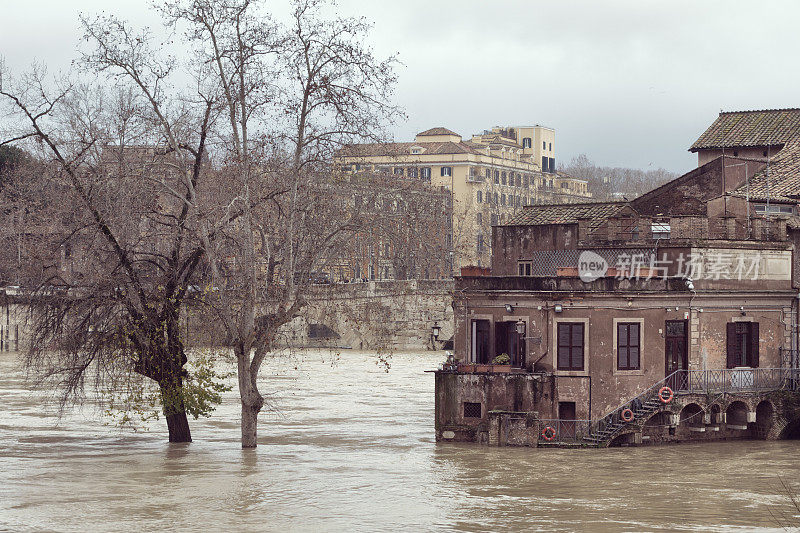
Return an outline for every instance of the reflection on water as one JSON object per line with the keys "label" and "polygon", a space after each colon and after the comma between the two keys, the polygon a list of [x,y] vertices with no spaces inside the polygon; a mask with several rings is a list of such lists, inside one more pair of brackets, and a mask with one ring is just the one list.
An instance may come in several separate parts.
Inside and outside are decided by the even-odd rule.
{"label": "reflection on water", "polygon": [[361,530],[366,531],[429,530],[491,531],[500,530],[607,531],[691,530],[696,531],[778,530],[794,518],[778,477],[800,493],[800,442],[740,442],[607,450],[541,450],[436,444],[433,439],[433,375],[422,373],[442,361],[442,354],[394,354],[388,375],[368,353],[344,352],[338,359],[328,352],[306,352],[302,356],[275,360],[261,385],[281,411],[261,416],[259,449],[244,451],[239,448],[238,405],[234,390],[213,417],[192,423],[194,444],[167,445],[165,429],[157,422],[148,433],[129,433],[106,427],[89,410],[69,414],[59,421],[52,411],[43,412],[39,398],[25,388],[13,355],[0,354],[0,530],[29,531],[143,530],[172,529],[182,530],[283,531]]}

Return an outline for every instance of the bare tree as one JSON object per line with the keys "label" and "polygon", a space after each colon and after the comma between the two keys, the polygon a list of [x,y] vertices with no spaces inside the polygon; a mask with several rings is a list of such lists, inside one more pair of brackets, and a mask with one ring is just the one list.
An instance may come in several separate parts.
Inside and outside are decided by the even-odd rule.
{"label": "bare tree", "polygon": [[[114,66],[127,71],[141,91],[135,94],[122,88],[112,96],[96,86],[77,86],[59,81],[51,88],[41,67],[13,81],[0,72],[0,92],[15,122],[1,143],[35,138],[41,170],[30,183],[42,201],[34,207],[50,217],[50,223],[39,232],[41,242],[25,279],[32,305],[30,346],[26,364],[42,381],[54,381],[61,392],[62,405],[83,395],[86,380],[91,377],[96,391],[114,389],[121,377],[132,372],[157,382],[171,442],[191,442],[185,397],[186,357],[179,330],[180,316],[204,250],[194,237],[195,214],[188,208],[202,172],[211,105],[198,115],[161,108],[162,83],[171,68],[154,61],[139,36],[117,32],[118,41],[108,44],[100,55],[90,58],[100,70]],[[161,124],[164,135],[152,135],[153,123]],[[125,45],[135,53],[123,55]]]}
{"label": "bare tree", "polygon": [[278,30],[260,11],[261,2],[238,0],[225,3],[202,0],[169,2],[163,10],[174,24],[185,24],[201,63],[212,66],[220,101],[230,128],[226,134],[224,180],[231,185],[226,213],[235,213],[236,222],[225,229],[218,239],[206,241],[207,259],[215,288],[215,306],[236,356],[242,412],[242,447],[257,446],[257,417],[265,402],[256,382],[264,360],[275,348],[279,329],[293,319],[305,305],[304,294],[312,275],[356,224],[357,216],[342,203],[330,202],[326,190],[335,185],[329,164],[335,148],[355,139],[375,139],[397,110],[387,103],[394,80],[392,59],[378,63],[362,42],[369,25],[358,19],[320,19],[320,1],[295,1],[290,27]]}

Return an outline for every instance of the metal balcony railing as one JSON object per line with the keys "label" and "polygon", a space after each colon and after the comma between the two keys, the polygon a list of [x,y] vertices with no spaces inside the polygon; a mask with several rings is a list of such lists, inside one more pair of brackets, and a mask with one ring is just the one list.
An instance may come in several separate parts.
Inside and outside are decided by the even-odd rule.
{"label": "metal balcony railing", "polygon": [[[800,390],[800,369],[791,367],[777,368],[744,368],[700,370],[679,370],[652,385],[634,397],[629,399],[599,418],[590,420],[569,420],[549,419],[541,420],[539,425],[540,439],[547,442],[568,444],[572,443],[593,444],[598,445],[613,438],[628,425],[649,417],[663,408],[663,403],[658,396],[660,390],[665,386],[670,388],[674,395],[703,393],[719,395],[736,392],[760,392],[780,390]],[[624,420],[621,413],[630,408],[628,415],[629,420]]]}

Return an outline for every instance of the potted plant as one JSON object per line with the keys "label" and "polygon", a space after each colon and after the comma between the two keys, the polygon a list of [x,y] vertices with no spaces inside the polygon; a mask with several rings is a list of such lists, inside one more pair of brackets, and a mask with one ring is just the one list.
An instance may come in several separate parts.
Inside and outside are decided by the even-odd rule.
{"label": "potted plant", "polygon": [[506,373],[511,371],[511,360],[510,356],[506,353],[502,353],[494,358],[492,362],[492,366],[491,370],[494,372],[504,372]]}
{"label": "potted plant", "polygon": [[475,371],[476,365],[472,363],[469,363],[459,362],[457,368],[459,372],[473,372]]}

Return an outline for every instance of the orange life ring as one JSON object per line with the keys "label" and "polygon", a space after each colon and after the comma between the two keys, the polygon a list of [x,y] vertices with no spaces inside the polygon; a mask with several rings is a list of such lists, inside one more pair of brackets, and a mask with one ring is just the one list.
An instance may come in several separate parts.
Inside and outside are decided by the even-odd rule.
{"label": "orange life ring", "polygon": [[552,441],[556,434],[556,433],[555,429],[550,426],[548,426],[543,429],[542,434],[541,434],[543,439],[547,441]]}
{"label": "orange life ring", "polygon": [[[658,397],[662,403],[666,404],[672,401],[674,394],[671,388],[667,386],[663,386],[658,392]],[[665,399],[664,393],[666,392],[668,394]]]}
{"label": "orange life ring", "polygon": [[621,413],[621,419],[625,422],[631,422],[634,418],[634,414],[632,410],[628,408],[625,408]]}

